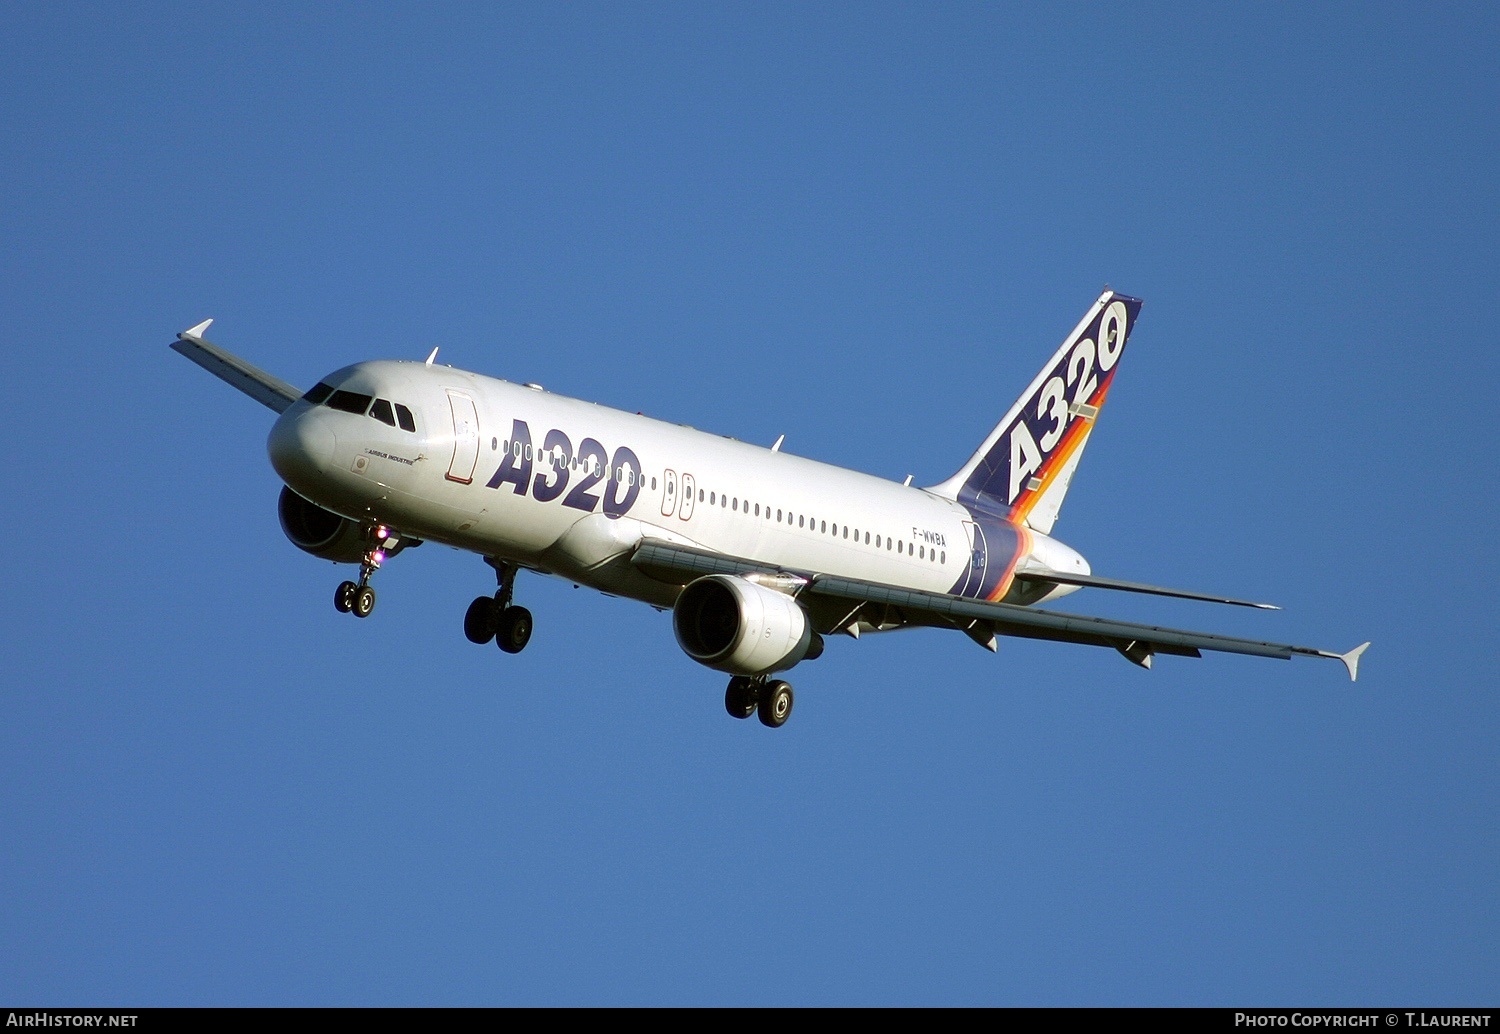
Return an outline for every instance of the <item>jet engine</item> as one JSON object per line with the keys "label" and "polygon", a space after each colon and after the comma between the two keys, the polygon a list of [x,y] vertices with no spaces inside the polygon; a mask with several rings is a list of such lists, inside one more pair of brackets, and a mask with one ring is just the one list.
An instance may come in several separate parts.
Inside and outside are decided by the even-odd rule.
{"label": "jet engine", "polygon": [[673,611],[673,625],[678,643],[691,658],[708,667],[735,675],[757,676],[791,668],[802,659],[814,659],[822,653],[823,639],[812,629],[805,611],[792,597],[735,575],[707,575],[689,584],[679,596]]}
{"label": "jet engine", "polygon": [[278,502],[278,514],[282,529],[289,540],[300,549],[320,558],[342,563],[360,563],[367,548],[361,525],[325,509],[301,497],[287,487],[283,487]]}

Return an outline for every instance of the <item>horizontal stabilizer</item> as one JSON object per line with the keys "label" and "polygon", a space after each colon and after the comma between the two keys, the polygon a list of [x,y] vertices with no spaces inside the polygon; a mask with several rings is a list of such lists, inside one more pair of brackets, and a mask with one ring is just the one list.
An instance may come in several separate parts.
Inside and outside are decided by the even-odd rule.
{"label": "horizontal stabilizer", "polygon": [[232,386],[279,413],[284,411],[301,396],[302,392],[286,382],[269,374],[206,340],[201,337],[213,320],[207,320],[192,328],[180,333],[172,348]]}
{"label": "horizontal stabilizer", "polygon": [[1267,610],[1281,610],[1276,605],[1184,590],[1174,589],[1096,576],[1023,569],[1016,572],[1018,578],[1095,588],[1107,589],[1242,606]]}

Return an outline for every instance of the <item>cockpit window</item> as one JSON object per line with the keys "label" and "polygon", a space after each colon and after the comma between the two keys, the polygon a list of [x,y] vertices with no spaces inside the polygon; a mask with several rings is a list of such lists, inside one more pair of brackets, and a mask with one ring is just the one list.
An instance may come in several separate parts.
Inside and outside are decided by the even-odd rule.
{"label": "cockpit window", "polygon": [[370,409],[369,415],[386,424],[394,427],[396,423],[390,402],[384,399],[377,398]]}
{"label": "cockpit window", "polygon": [[325,382],[319,382],[303,396],[303,399],[313,405],[318,405],[325,401],[333,392],[333,388]]}
{"label": "cockpit window", "polygon": [[372,401],[372,396],[360,394],[343,390],[337,390],[327,399],[327,405],[331,408],[352,413],[363,415],[369,407]]}
{"label": "cockpit window", "polygon": [[410,410],[404,405],[397,403],[395,407],[400,426],[404,431],[415,432],[415,424],[413,416]]}

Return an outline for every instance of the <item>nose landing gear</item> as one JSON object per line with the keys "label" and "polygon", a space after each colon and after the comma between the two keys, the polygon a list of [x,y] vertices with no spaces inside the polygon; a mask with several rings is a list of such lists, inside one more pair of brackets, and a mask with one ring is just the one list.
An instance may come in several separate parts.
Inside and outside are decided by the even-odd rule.
{"label": "nose landing gear", "polygon": [[370,548],[363,554],[358,582],[345,580],[337,587],[334,599],[335,608],[342,613],[352,613],[361,618],[368,617],[375,607],[376,593],[368,583],[373,574],[389,556],[393,555],[406,545],[399,534],[386,526],[376,524],[366,529],[366,538]]}
{"label": "nose landing gear", "polygon": [[464,632],[469,641],[482,645],[493,639],[501,650],[508,653],[519,653],[528,644],[533,628],[532,614],[526,608],[512,605],[514,582],[518,569],[515,564],[486,557],[486,562],[496,570],[498,587],[493,597],[478,597],[471,602],[464,619]]}

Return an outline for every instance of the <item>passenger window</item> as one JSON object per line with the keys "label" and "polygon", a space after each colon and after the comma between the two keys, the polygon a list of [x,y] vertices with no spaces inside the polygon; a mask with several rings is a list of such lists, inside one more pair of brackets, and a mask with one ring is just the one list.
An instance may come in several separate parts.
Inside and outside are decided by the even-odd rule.
{"label": "passenger window", "polygon": [[827,523],[828,522],[824,521],[820,523],[820,532],[827,534]]}
{"label": "passenger window", "polygon": [[332,393],[327,402],[329,407],[338,410],[363,415],[367,410],[373,400],[372,396],[359,394],[343,390],[339,390]]}
{"label": "passenger window", "polygon": [[650,487],[653,492],[657,489],[657,480],[654,475],[650,480]]}
{"label": "passenger window", "polygon": [[864,545],[870,545],[871,537],[869,532],[864,532]]}
{"label": "passenger window", "polygon": [[303,396],[303,400],[308,402],[313,405],[317,405],[322,403],[333,393],[333,388],[329,385],[323,382],[319,382]]}
{"label": "passenger window", "polygon": [[698,501],[700,502],[704,501],[704,491],[700,488],[698,492]]}
{"label": "passenger window", "polygon": [[716,502],[716,493],[710,492],[708,501],[710,505],[714,505]]}
{"label": "passenger window", "polygon": [[946,564],[946,552],[945,550],[940,553],[940,563]]}
{"label": "passenger window", "polygon": [[798,524],[799,528],[804,527],[804,517],[799,514],[798,520]]}
{"label": "passenger window", "polygon": [[370,410],[370,415],[381,422],[394,427],[396,423],[391,403],[384,399],[376,399]]}

